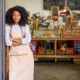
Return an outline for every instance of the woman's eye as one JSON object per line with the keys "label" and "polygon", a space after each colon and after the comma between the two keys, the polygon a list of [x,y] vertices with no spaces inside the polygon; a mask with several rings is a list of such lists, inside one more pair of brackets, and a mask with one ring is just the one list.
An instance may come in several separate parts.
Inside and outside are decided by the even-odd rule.
{"label": "woman's eye", "polygon": [[19,15],[12,15],[15,16],[21,16]]}
{"label": "woman's eye", "polygon": [[14,14],[13,16],[15,16]]}

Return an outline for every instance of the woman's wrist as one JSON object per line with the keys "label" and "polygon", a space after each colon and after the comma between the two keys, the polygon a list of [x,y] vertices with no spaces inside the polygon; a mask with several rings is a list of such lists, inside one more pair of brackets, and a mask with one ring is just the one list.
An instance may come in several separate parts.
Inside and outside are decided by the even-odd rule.
{"label": "woman's wrist", "polygon": [[16,41],[13,39],[12,37],[12,41]]}

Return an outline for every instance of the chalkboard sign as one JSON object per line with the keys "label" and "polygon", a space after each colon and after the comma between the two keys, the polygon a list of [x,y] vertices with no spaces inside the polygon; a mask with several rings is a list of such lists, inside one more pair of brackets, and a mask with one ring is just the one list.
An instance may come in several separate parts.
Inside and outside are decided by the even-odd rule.
{"label": "chalkboard sign", "polygon": [[53,8],[53,15],[58,13],[58,9],[57,8]]}
{"label": "chalkboard sign", "polygon": [[67,5],[70,9],[75,10],[80,10],[80,0],[67,0]]}
{"label": "chalkboard sign", "polygon": [[75,18],[79,16],[73,13],[73,18]]}
{"label": "chalkboard sign", "polygon": [[71,28],[73,17],[73,15],[68,15],[67,17],[66,15],[65,27],[67,28]]}
{"label": "chalkboard sign", "polygon": [[67,21],[66,20],[66,15],[63,15],[63,22]]}
{"label": "chalkboard sign", "polygon": [[[54,14],[60,15],[59,14],[59,6],[51,6],[51,19],[53,19]],[[58,17],[58,22],[59,20],[59,15]]]}
{"label": "chalkboard sign", "polygon": [[59,9],[62,10],[63,9],[65,4],[65,0],[44,0],[43,3],[43,8],[47,10],[51,10],[51,6],[59,6]]}
{"label": "chalkboard sign", "polygon": [[71,21],[71,17],[67,18],[66,26],[69,26]]}

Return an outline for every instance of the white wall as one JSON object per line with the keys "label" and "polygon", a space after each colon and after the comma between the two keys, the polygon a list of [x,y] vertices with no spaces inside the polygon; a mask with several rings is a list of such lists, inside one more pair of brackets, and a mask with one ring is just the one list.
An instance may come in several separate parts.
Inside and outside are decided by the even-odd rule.
{"label": "white wall", "polygon": [[[32,14],[39,12],[40,12],[40,14],[41,16],[43,11],[43,17],[45,15],[46,16],[50,16],[51,15],[51,11],[49,10],[43,10],[43,0],[6,0],[6,11],[10,8],[14,6],[19,5],[25,7],[27,11],[28,10],[30,12],[30,16],[32,16]],[[65,24],[62,22],[62,17],[59,17],[59,23]],[[59,12],[61,12],[60,10]],[[66,4],[66,3],[65,2],[65,4]],[[78,12],[78,11],[77,10],[77,12]],[[80,12],[80,11],[79,10],[79,12]]]}

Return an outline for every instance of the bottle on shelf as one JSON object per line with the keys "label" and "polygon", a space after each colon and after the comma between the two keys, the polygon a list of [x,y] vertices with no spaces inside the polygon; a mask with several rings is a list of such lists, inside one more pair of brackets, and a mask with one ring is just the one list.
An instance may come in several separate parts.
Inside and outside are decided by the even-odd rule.
{"label": "bottle on shelf", "polygon": [[42,20],[40,15],[39,17],[39,21],[38,22],[39,26],[41,26]]}

